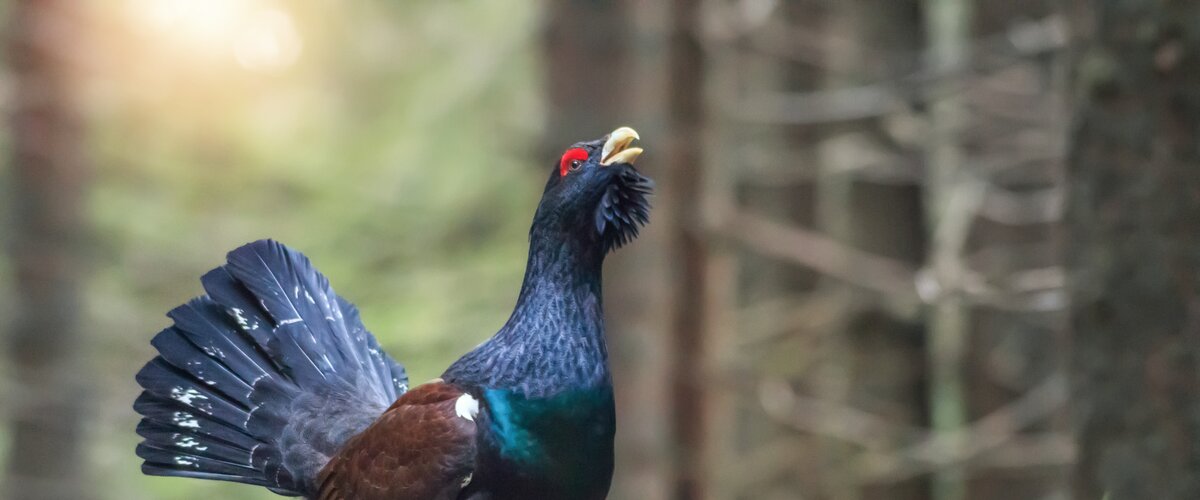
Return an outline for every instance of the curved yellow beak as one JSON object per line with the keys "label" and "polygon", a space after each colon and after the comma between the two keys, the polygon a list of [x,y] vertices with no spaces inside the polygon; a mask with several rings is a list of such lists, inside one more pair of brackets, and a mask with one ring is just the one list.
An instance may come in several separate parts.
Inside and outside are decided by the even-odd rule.
{"label": "curved yellow beak", "polygon": [[633,128],[623,126],[610,133],[602,149],[600,165],[605,166],[622,163],[633,164],[643,152],[643,148],[633,147],[629,145],[635,140],[641,139],[638,134]]}

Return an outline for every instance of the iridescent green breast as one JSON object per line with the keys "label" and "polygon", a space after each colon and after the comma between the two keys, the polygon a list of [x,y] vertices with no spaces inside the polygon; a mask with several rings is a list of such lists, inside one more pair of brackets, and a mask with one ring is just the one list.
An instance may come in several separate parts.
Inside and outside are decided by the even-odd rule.
{"label": "iridescent green breast", "polygon": [[545,398],[531,398],[509,390],[485,389],[483,396],[488,412],[488,434],[485,456],[494,457],[499,469],[517,473],[525,484],[517,486],[525,495],[536,495],[540,498],[565,498],[582,499],[603,498],[607,492],[612,474],[615,413],[611,386],[570,390]]}

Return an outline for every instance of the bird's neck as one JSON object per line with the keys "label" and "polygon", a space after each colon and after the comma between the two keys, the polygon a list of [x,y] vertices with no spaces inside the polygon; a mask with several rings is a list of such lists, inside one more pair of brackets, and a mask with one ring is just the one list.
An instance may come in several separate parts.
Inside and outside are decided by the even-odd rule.
{"label": "bird's neck", "polygon": [[531,232],[529,253],[524,278],[513,317],[522,316],[536,317],[546,314],[565,314],[570,316],[579,311],[576,307],[587,309],[593,303],[597,319],[602,320],[600,313],[601,272],[604,253],[595,243],[582,241],[571,235],[536,228]]}
{"label": "bird's neck", "polygon": [[515,390],[530,396],[549,396],[567,390],[610,385],[601,296],[601,271],[604,252],[597,246],[545,230],[535,229],[531,234],[530,250],[524,279],[516,306],[508,321],[493,337],[454,365],[448,375],[461,377],[483,386]]}

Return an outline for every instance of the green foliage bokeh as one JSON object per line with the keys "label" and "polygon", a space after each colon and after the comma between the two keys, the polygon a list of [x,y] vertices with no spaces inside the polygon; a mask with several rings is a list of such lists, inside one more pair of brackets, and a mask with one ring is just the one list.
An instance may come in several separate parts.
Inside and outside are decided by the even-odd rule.
{"label": "green foliage bokeh", "polygon": [[91,0],[83,10],[92,31],[81,35],[80,100],[88,122],[88,151],[94,171],[88,209],[91,226],[90,273],[86,278],[85,356],[77,374],[88,388],[87,451],[97,499],[278,498],[264,489],[204,481],[144,477],[139,472],[131,404],[137,393],[133,373],[154,354],[148,339],[169,324],[163,313],[201,292],[198,276],[222,262],[226,251],[256,238],[273,237],[307,253],[340,293],[360,306],[365,322],[389,352],[407,365],[414,383],[436,377],[449,361],[489,336],[506,318],[516,295],[524,263],[527,227],[549,162],[529,157],[543,124],[536,64],[538,3],[503,1],[328,2],[313,0],[273,3],[293,18],[304,47],[295,65],[267,72],[247,71],[226,54],[189,52],[130,23],[138,2]]}

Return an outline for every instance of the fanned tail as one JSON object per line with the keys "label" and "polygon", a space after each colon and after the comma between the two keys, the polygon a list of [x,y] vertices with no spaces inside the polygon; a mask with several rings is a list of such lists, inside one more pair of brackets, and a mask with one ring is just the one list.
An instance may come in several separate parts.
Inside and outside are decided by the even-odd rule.
{"label": "fanned tail", "polygon": [[308,494],[318,471],[347,439],[365,428],[408,387],[404,368],[382,352],[373,336],[365,329],[354,306],[335,294],[328,282],[303,255],[273,241],[261,240],[229,252],[228,263],[201,278],[207,294],[169,312],[174,323],[151,341],[160,354],[139,372],[136,379],[144,390],[133,406],[143,418],[136,430],[145,440],[136,448],[146,474],[232,481],[263,486],[285,495]]}

